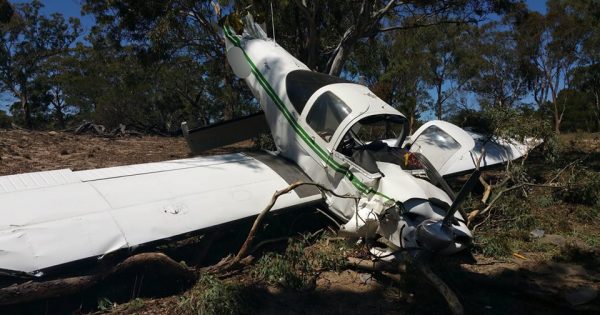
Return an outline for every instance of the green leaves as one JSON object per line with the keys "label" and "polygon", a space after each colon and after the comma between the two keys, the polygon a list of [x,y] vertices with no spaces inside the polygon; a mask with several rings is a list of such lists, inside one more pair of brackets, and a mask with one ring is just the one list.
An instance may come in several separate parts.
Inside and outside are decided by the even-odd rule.
{"label": "green leaves", "polygon": [[14,14],[14,10],[12,6],[8,1],[9,0],[0,0],[0,23],[8,23],[12,18]]}
{"label": "green leaves", "polygon": [[[0,92],[9,92],[20,101],[12,107],[14,112],[22,116],[19,121],[25,124],[29,128],[33,127],[37,118],[33,115],[45,115],[43,108],[48,107],[47,89],[42,79],[46,76],[48,69],[45,65],[51,57],[67,53],[70,45],[78,38],[81,31],[79,20],[71,18],[67,23],[61,14],[56,13],[49,16],[40,15],[40,9],[44,6],[37,0],[30,3],[21,4],[16,7],[20,17],[19,22],[12,27],[3,29],[0,38]],[[42,108],[40,112],[36,114],[38,108]]]}

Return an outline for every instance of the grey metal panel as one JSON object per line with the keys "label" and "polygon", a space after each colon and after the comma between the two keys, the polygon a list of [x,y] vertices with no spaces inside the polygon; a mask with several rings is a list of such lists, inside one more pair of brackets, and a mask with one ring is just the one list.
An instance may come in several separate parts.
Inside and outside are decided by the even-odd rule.
{"label": "grey metal panel", "polygon": [[192,154],[196,155],[208,150],[236,143],[241,141],[250,139],[256,137],[262,133],[268,133],[270,130],[265,119],[264,113],[260,112],[252,115],[211,125],[204,127],[188,130],[186,122],[182,124],[182,130]]}
{"label": "grey metal panel", "polygon": [[[296,165],[282,157],[262,152],[246,152],[245,154],[253,158],[258,160],[269,167],[284,179],[289,184],[299,181],[306,182],[312,182],[312,180]],[[294,190],[300,198],[303,198],[316,195],[320,195],[322,193],[314,186],[303,185]]]}

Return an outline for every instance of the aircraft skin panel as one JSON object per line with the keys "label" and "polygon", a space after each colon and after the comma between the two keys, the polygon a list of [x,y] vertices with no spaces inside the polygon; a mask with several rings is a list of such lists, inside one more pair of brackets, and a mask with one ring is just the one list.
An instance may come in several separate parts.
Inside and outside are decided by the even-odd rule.
{"label": "aircraft skin panel", "polygon": [[112,252],[121,248],[127,247],[127,242],[109,212],[100,213],[82,214],[77,216],[40,223],[0,230],[0,268],[14,271],[31,272],[68,262]]}
{"label": "aircraft skin panel", "polygon": [[[118,250],[162,239],[256,215],[266,206],[275,191],[287,187],[289,183],[265,163],[243,154],[223,155],[225,156],[203,157],[139,165],[101,169],[96,172],[72,172],[68,176],[82,176],[78,182],[43,186],[39,185],[36,189],[25,189],[7,194],[0,194],[0,215],[3,219],[0,225],[0,269],[27,272],[32,272],[65,263],[102,255]],[[300,198],[294,191],[279,198],[273,210],[311,204],[321,200],[320,193]],[[10,175],[27,179],[45,172],[18,175]]]}
{"label": "aircraft skin panel", "polygon": [[90,186],[80,182],[71,184],[41,188],[33,190],[23,190],[13,193],[0,195],[0,229],[9,229],[15,227],[22,227],[84,215],[107,211],[109,206],[103,198]]}
{"label": "aircraft skin panel", "polygon": [[245,160],[250,158],[243,154],[229,154],[227,155],[211,156],[183,159],[141,164],[86,170],[74,172],[81,181],[92,181],[96,180],[128,176],[167,171],[214,165]]}
{"label": "aircraft skin panel", "polygon": [[4,176],[0,177],[0,194],[14,192],[22,190],[32,189],[75,183],[80,181],[78,177],[74,175],[72,171],[68,169],[60,169],[62,170],[57,170],[41,172]]}

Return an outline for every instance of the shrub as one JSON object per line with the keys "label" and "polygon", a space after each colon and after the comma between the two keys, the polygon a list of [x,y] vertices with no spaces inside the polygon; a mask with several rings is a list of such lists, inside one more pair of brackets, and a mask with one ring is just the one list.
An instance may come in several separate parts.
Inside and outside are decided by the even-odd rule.
{"label": "shrub", "polygon": [[309,287],[313,278],[314,271],[306,255],[304,255],[304,249],[305,247],[303,242],[291,241],[283,255],[276,253],[268,253],[260,258],[254,267],[252,274],[255,277],[272,285],[279,285],[287,288],[296,289],[304,289]]}
{"label": "shrub", "polygon": [[566,202],[592,206],[600,206],[600,173],[591,171],[586,169],[581,169],[569,177],[564,184],[566,188],[557,192],[559,198]]}
{"label": "shrub", "polygon": [[511,255],[513,250],[511,240],[512,242],[513,235],[503,234],[481,235],[475,235],[474,248],[475,252],[481,253],[485,256],[497,258],[506,257]]}
{"label": "shrub", "polygon": [[188,314],[197,314],[201,315],[208,314],[214,315],[227,314],[239,314],[248,312],[248,304],[243,295],[243,291],[240,286],[224,282],[212,275],[202,275],[195,287],[182,297],[179,304],[179,313]]}
{"label": "shrub", "polygon": [[319,271],[324,270],[340,271],[346,264],[346,259],[348,252],[346,243],[340,240],[333,241],[326,238],[321,238],[309,247],[305,246],[310,242],[306,236],[303,240],[291,240],[284,254],[272,253],[268,253],[260,258],[254,267],[252,274],[257,278],[269,284],[282,286],[288,288],[299,290],[311,288]]}
{"label": "shrub", "polygon": [[277,148],[273,139],[272,135],[269,133],[262,133],[257,136],[258,137],[253,138],[253,146],[255,150],[266,150],[273,151],[277,150]]}

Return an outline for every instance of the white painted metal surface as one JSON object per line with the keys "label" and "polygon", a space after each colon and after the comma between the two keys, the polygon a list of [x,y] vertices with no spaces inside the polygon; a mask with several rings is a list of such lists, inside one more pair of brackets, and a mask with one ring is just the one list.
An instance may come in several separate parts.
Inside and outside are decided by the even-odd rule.
{"label": "white painted metal surface", "polygon": [[[255,159],[242,154],[204,157],[76,172],[66,170],[15,175],[0,177],[0,183],[14,183],[0,194],[0,269],[30,272],[90,257],[101,256],[119,249],[126,248],[213,226],[258,214],[266,204],[275,190],[283,188],[289,184],[269,167]],[[320,201],[320,195],[303,198],[292,192],[281,197],[277,202],[273,210]]]}
{"label": "white painted metal surface", "polygon": [[[229,27],[224,27],[229,62],[235,73],[240,74],[263,108],[276,145],[281,155],[296,163],[314,181],[331,189],[338,195],[348,195],[357,197],[366,210],[377,217],[396,218],[380,226],[382,235],[399,246],[401,238],[411,246],[416,246],[416,227],[426,219],[440,219],[436,211],[443,212],[440,208],[430,203],[433,198],[447,204],[451,202],[448,195],[432,184],[405,173],[400,165],[390,165],[396,172],[387,172],[401,175],[396,176],[365,172],[360,165],[338,153],[338,146],[349,129],[360,119],[381,114],[404,117],[401,113],[384,102],[366,88],[357,84],[342,83],[334,77],[326,80],[313,72],[312,79],[307,67],[265,35],[248,16],[244,21],[245,29],[242,36],[235,35]],[[335,114],[328,113],[329,122],[337,121],[338,127],[331,125],[316,131],[309,122],[311,110],[322,96],[332,94],[348,107]],[[353,199],[337,197],[333,194],[326,194],[326,202],[330,210],[339,217],[348,221],[346,230],[359,231],[359,227],[351,227],[353,218],[360,210]],[[460,147],[465,152],[474,148],[473,139],[456,126],[464,136],[466,145]],[[447,253],[455,252],[465,247],[468,242],[449,244]],[[305,102],[303,97],[292,100],[290,95],[298,95],[298,88],[308,94]],[[470,234],[463,224],[455,228],[467,239]],[[328,105],[343,108],[338,101],[326,101]],[[397,202],[405,206],[402,213],[398,213]],[[319,88],[315,90],[306,89],[314,85]],[[396,212],[384,216],[384,211]]]}
{"label": "white painted metal surface", "polygon": [[457,165],[460,170],[466,170],[475,168],[471,156],[471,152],[475,146],[473,138],[462,129],[450,123],[443,121],[435,120],[426,123],[414,132],[412,138],[411,151],[421,153],[428,159],[441,175],[446,175],[456,173]]}
{"label": "white painted metal surface", "polygon": [[492,139],[477,133],[464,130],[448,122],[435,120],[426,123],[414,132],[411,138],[411,151],[421,153],[427,157],[441,175],[445,176],[472,170],[476,167],[477,159],[483,154],[480,167],[486,167],[504,163],[520,158],[541,142],[530,140],[525,144],[512,140]]}
{"label": "white painted metal surface", "polygon": [[42,172],[4,176],[0,177],[0,194],[13,192],[23,190],[47,187],[79,182],[79,178],[73,174],[70,170],[66,169],[57,170]]}

